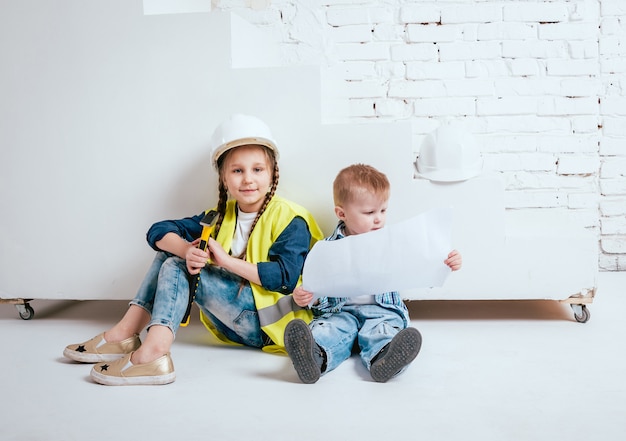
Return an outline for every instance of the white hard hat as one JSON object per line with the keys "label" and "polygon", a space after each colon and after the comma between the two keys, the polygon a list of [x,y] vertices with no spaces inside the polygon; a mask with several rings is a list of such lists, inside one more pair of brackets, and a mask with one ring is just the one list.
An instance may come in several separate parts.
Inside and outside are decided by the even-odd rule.
{"label": "white hard hat", "polygon": [[278,149],[269,128],[263,121],[256,117],[242,114],[233,114],[221,123],[215,130],[211,138],[210,142],[212,161],[213,166],[217,169],[217,161],[225,152],[233,148],[245,145],[258,145],[265,146],[273,150],[276,160],[279,156]]}
{"label": "white hard hat", "polygon": [[436,130],[425,137],[421,145],[419,155],[416,162],[418,176],[434,181],[448,182],[461,181],[477,176],[481,172],[483,163],[474,137],[457,124],[449,123],[441,126]]}

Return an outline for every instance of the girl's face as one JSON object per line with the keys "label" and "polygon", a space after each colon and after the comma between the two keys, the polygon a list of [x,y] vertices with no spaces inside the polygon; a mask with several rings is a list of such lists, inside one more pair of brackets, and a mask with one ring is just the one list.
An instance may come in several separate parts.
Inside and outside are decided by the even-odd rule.
{"label": "girl's face", "polygon": [[235,148],[228,152],[222,166],[222,180],[228,191],[237,202],[239,208],[244,212],[258,212],[263,204],[266,194],[270,190],[273,171],[269,160],[264,148],[256,145],[248,145]]}
{"label": "girl's face", "polygon": [[388,199],[379,195],[364,192],[355,200],[340,206],[336,206],[335,210],[337,217],[345,222],[345,235],[351,235],[361,234],[379,229],[385,225]]}

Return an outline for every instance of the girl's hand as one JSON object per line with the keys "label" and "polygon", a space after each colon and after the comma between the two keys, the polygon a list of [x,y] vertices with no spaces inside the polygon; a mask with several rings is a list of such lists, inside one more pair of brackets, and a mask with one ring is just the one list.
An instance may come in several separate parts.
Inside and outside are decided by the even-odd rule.
{"label": "girl's hand", "polygon": [[227,268],[227,264],[230,259],[233,259],[214,238],[209,238],[208,244],[208,248],[210,251],[210,257],[215,265],[225,268]]}
{"label": "girl's hand", "polygon": [[209,237],[208,245],[211,262],[211,264],[222,268],[243,278],[252,283],[263,286],[259,274],[257,265],[246,261],[246,260],[231,256],[215,239]]}
{"label": "girl's hand", "polygon": [[293,297],[296,304],[301,307],[305,307],[312,301],[313,297],[313,293],[305,290],[300,286],[297,286],[293,293]]}
{"label": "girl's hand", "polygon": [[443,262],[448,266],[449,266],[452,271],[456,271],[460,269],[462,265],[462,257],[460,253],[456,250],[452,250],[448,255],[448,258]]}
{"label": "girl's hand", "polygon": [[198,248],[197,247],[200,241],[200,238],[191,243],[187,250],[185,254],[185,258],[188,271],[190,275],[197,275],[206,264],[209,257],[208,253]]}

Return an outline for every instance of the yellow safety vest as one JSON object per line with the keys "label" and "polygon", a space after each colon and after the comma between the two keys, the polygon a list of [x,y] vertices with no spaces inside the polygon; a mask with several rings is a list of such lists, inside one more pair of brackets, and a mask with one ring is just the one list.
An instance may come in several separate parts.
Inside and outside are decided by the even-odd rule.
{"label": "yellow safety vest", "polygon": [[[267,262],[269,250],[274,242],[295,217],[301,217],[307,222],[311,236],[310,249],[316,241],[323,239],[323,234],[310,212],[301,206],[280,197],[274,196],[259,219],[249,238],[246,253],[246,260],[251,263]],[[263,351],[284,353],[284,328],[291,319],[298,318],[310,323],[312,316],[311,311],[296,305],[291,294],[287,295],[278,292],[270,291],[259,285],[250,282],[251,287],[259,318],[261,328],[275,344],[263,347]],[[226,213],[216,240],[220,243],[225,250],[230,250],[236,226],[236,203],[233,199],[227,202]],[[238,345],[219,332],[207,317],[201,311],[201,321],[218,341],[229,344]],[[302,283],[300,278],[298,284]]]}

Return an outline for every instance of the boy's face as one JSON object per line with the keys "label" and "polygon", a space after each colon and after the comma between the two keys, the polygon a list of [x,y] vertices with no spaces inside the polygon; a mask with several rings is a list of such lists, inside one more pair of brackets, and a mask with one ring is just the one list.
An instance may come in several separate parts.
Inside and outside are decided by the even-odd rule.
{"label": "boy's face", "polygon": [[368,193],[363,193],[359,198],[342,206],[335,206],[335,212],[337,217],[345,223],[345,235],[351,235],[361,234],[379,229],[385,225],[388,202],[388,198]]}

